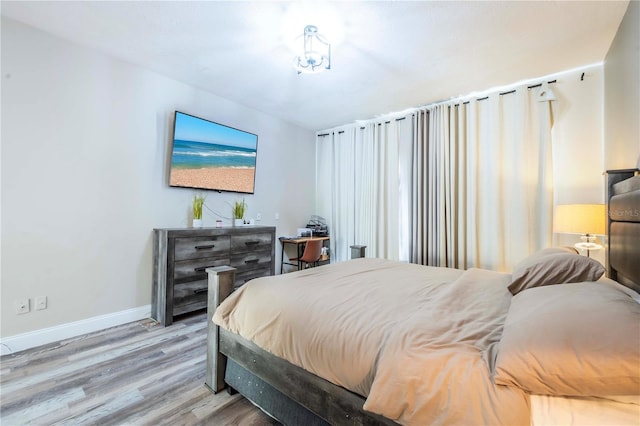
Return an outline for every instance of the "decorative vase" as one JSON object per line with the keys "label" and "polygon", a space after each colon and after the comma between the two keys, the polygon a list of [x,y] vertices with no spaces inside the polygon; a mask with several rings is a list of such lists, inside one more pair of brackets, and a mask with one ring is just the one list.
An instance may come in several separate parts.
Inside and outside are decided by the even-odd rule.
{"label": "decorative vase", "polygon": [[244,223],[243,219],[236,219],[238,218],[234,219],[234,226],[242,226]]}
{"label": "decorative vase", "polygon": [[195,219],[194,217],[192,224],[193,228],[202,228],[202,219]]}

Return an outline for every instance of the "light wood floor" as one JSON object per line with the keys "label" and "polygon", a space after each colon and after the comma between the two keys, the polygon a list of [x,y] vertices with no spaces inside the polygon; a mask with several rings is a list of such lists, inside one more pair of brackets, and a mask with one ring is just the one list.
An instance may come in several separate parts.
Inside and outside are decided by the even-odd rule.
{"label": "light wood floor", "polygon": [[155,324],[152,320],[140,321],[10,355],[0,358],[0,424],[4,426],[28,424],[41,425],[61,424],[70,425],[269,425],[278,424],[238,394],[231,396],[224,392],[214,395],[204,386],[206,329],[206,314],[198,314],[179,321],[166,328]]}

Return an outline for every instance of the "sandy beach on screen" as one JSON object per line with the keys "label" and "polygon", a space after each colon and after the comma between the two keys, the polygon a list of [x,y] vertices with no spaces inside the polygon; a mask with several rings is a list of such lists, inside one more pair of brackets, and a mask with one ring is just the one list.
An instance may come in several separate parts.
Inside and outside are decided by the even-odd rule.
{"label": "sandy beach on screen", "polygon": [[185,186],[199,188],[216,188],[229,191],[248,192],[253,192],[255,168],[223,168],[179,169],[171,169],[170,185],[175,186]]}

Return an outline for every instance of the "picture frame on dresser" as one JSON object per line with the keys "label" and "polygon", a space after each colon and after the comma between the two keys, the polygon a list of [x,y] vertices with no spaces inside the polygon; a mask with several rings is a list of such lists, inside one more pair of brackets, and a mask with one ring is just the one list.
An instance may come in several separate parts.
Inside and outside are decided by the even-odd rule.
{"label": "picture frame on dresser", "polygon": [[244,226],[240,227],[206,228],[159,228],[153,230],[153,257],[152,318],[164,326],[171,325],[178,316],[207,308],[208,281],[206,268],[229,265],[237,269],[233,288],[237,288],[254,278],[275,274],[275,227],[265,226]]}

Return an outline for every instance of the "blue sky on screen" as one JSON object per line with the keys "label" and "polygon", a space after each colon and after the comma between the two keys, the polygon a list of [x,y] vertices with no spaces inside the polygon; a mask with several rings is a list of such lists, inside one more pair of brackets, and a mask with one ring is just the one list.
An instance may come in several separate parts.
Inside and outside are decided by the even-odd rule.
{"label": "blue sky on screen", "polygon": [[235,146],[243,148],[256,149],[257,145],[257,136],[249,133],[234,129],[178,112],[176,114],[175,135],[175,139],[189,141],[213,143],[225,145]]}

